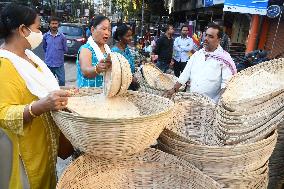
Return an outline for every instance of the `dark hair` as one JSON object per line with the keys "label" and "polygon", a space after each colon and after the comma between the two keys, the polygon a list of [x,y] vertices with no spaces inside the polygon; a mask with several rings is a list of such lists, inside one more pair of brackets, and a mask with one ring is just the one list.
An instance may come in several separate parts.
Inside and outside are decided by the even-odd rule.
{"label": "dark hair", "polygon": [[117,41],[118,41],[125,35],[126,35],[129,30],[130,30],[132,29],[125,24],[120,25],[122,26],[117,27],[116,32],[115,30],[113,38]]}
{"label": "dark hair", "polygon": [[183,28],[186,27],[188,30],[188,26],[186,25],[182,25],[181,30],[181,32]]}
{"label": "dark hair", "polygon": [[106,20],[110,21],[108,17],[101,15],[96,16],[95,18],[91,19],[90,23],[89,28],[94,27],[94,28],[98,26],[99,24],[105,20]]}
{"label": "dark hair", "polygon": [[163,32],[165,32],[169,30],[171,26],[172,27],[174,26],[170,24],[169,24],[163,29]]}
{"label": "dark hair", "polygon": [[219,37],[217,38],[222,38],[223,36],[223,31],[221,27],[219,25],[212,22],[213,23],[209,23],[207,27],[207,29],[210,28],[217,29],[218,31],[217,35]]}
{"label": "dark hair", "polygon": [[52,16],[49,18],[49,24],[53,21],[61,22],[60,21],[60,19],[58,17]]}
{"label": "dark hair", "polygon": [[0,15],[0,38],[6,38],[10,36],[12,34],[13,30],[17,29],[19,26],[23,24],[28,27],[34,23],[37,16],[37,15],[36,11],[26,6],[10,3],[1,10]]}

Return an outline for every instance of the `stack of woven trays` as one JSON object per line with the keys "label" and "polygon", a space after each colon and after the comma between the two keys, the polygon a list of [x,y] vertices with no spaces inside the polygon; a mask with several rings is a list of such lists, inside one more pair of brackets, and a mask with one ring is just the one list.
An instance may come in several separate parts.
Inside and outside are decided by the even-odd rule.
{"label": "stack of woven trays", "polygon": [[269,160],[269,183],[268,188],[271,189],[283,189],[284,185],[284,122],[282,122],[278,127],[278,137],[277,141],[276,146],[272,155]]}
{"label": "stack of woven trays", "polygon": [[228,86],[225,92],[222,96],[218,105],[216,115],[216,124],[218,127],[218,135],[224,144],[234,144],[255,142],[265,138],[274,130],[275,130],[283,118],[284,112],[284,59],[275,59],[246,69],[237,74],[228,84]]}
{"label": "stack of woven trays", "polygon": [[[83,152],[90,154],[97,157],[112,158],[117,158],[137,153],[147,148],[156,141],[163,129],[171,122],[174,103],[168,99],[158,96],[146,93],[129,91],[128,93],[121,95],[121,96],[134,104],[140,110],[140,116],[136,117],[116,119],[112,119],[91,117],[86,117],[67,111],[60,111],[52,112],[53,118],[59,128],[66,137],[72,144],[76,148]],[[73,96],[81,96],[88,95],[88,96],[100,94],[102,89],[87,88],[78,90],[80,91]]]}
{"label": "stack of woven trays", "polygon": [[[228,145],[222,144],[222,142],[216,135],[216,127],[214,119],[215,114],[213,112],[215,107],[214,103],[209,101],[207,97],[190,93],[190,94],[179,96],[179,93],[174,99],[174,101],[180,103],[182,100],[182,96],[187,96],[184,100],[184,115],[178,118],[182,120],[167,127],[161,135],[158,141],[160,149],[164,151],[182,158],[194,165],[204,173],[220,183],[222,187],[235,189],[244,188],[266,188],[268,184],[268,160],[272,153],[276,143],[277,137],[277,132],[275,131],[271,133],[265,138],[261,140],[247,144]],[[205,132],[200,137],[192,135],[195,129],[198,134],[199,130],[196,127],[207,127],[208,131],[201,129]],[[186,119],[191,117],[195,119],[195,122],[186,121]]]}
{"label": "stack of woven trays", "polygon": [[[172,89],[174,86],[178,78],[173,75],[164,73],[152,63],[147,63],[141,67],[135,74],[136,79],[137,77],[138,82],[140,85],[140,91],[161,96],[168,90]],[[180,90],[184,90],[185,86],[182,86]]]}
{"label": "stack of woven trays", "polygon": [[66,169],[58,183],[57,189],[80,189],[78,188],[91,189],[97,188],[104,189],[117,189],[136,188],[171,189],[175,188],[180,189],[188,188],[199,189],[217,189],[221,187],[217,182],[212,179],[187,162],[179,158],[154,149],[149,149],[133,156],[129,156],[119,160],[95,158],[89,155],[85,154],[77,159]]}
{"label": "stack of woven trays", "polygon": [[116,96],[117,95],[121,95],[127,92],[128,88],[132,81],[132,75],[131,71],[130,66],[127,59],[122,55],[120,53],[112,52],[110,55],[112,63],[111,69],[108,69],[104,74],[104,82],[103,87],[105,96],[110,97]]}

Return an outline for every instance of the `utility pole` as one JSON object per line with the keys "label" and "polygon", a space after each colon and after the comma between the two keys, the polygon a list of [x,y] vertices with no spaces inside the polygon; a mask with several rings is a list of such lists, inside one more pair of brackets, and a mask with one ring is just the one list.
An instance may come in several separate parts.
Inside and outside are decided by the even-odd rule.
{"label": "utility pole", "polygon": [[141,26],[141,39],[143,35],[143,31],[144,19],[144,0],[143,0],[142,5],[142,13]]}

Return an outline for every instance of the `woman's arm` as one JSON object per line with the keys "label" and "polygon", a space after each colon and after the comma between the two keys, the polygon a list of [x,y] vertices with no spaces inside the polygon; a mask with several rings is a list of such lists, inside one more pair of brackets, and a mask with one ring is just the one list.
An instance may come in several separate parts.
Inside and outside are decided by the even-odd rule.
{"label": "woman's arm", "polygon": [[88,49],[84,48],[80,51],[79,58],[79,62],[83,76],[87,78],[94,78],[100,73],[104,72],[110,67],[111,63],[110,57],[109,57],[104,60],[102,60],[95,66],[92,65],[92,52]]}

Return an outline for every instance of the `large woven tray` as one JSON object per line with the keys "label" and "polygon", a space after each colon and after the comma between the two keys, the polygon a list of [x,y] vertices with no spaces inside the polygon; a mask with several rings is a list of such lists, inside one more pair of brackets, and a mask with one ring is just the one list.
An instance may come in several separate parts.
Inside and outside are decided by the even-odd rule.
{"label": "large woven tray", "polygon": [[213,145],[217,143],[217,139],[213,142],[212,138],[214,134],[212,127],[215,116],[215,110],[216,106],[214,102],[209,98],[200,94],[196,93],[188,93],[181,92],[174,95],[173,99],[175,103],[173,123],[166,128],[173,132],[185,141],[190,141],[195,143]]}
{"label": "large woven tray", "polygon": [[195,189],[215,189],[220,188],[219,184],[217,183],[209,177],[205,175],[192,165],[183,160],[169,154],[164,153],[158,150],[148,149],[146,151],[132,157],[128,157],[119,161],[111,161],[103,159],[97,159],[88,155],[84,155],[80,157],[71,164],[64,173],[57,186],[57,189],[77,189],[81,188],[88,189],[94,189],[98,188],[103,189],[125,189],[129,188],[166,189],[171,189],[175,188],[180,189],[190,188]]}
{"label": "large woven tray", "polygon": [[208,175],[222,185],[222,187],[238,189],[239,188],[257,188],[256,185],[260,186],[259,188],[266,188],[267,184],[268,171],[267,162],[272,153],[276,143],[277,137],[277,132],[275,132],[266,139],[251,144],[230,146],[213,146],[201,145],[184,142],[172,137],[171,132],[167,131],[162,133],[158,141],[160,149],[164,151],[182,158],[186,160],[194,165],[203,172]]}
{"label": "large woven tray", "polygon": [[[161,71],[154,65],[149,63],[145,65],[136,72],[135,75],[140,85],[140,91],[145,92],[152,94],[157,94],[155,95],[163,96],[167,90],[169,90],[173,88],[178,78],[173,75],[169,74],[166,74]],[[180,88],[180,91],[183,91],[185,89],[185,85]]]}
{"label": "large woven tray", "polygon": [[[268,61],[248,68],[240,72],[235,76],[231,80],[228,84],[227,88],[221,98],[222,103],[227,109],[232,110],[241,110],[246,108],[248,109],[259,104],[261,104],[266,101],[283,92],[284,92],[284,59],[273,59],[275,60]],[[238,99],[238,95],[237,91],[233,90],[235,86],[240,85],[237,83],[243,82],[244,84],[238,88],[239,92],[250,90],[247,86],[248,82],[252,82],[257,79],[253,75],[262,70],[272,74],[278,75],[280,79],[279,80],[283,82],[282,87],[269,91],[262,93],[255,97],[249,97],[242,99]],[[261,88],[268,82],[272,81],[268,78],[265,80],[258,80],[258,85],[252,87],[256,88]],[[252,76],[245,84],[243,81],[245,76]],[[231,98],[231,96],[236,96],[235,98]]]}
{"label": "large woven tray", "polygon": [[[172,118],[172,112],[174,105],[174,103],[168,99],[154,95],[138,92],[132,92],[130,91],[122,96],[133,103],[139,108],[141,116],[132,118],[122,119],[105,119],[84,117],[65,111],[61,111],[51,112],[54,120],[60,129],[67,138],[75,147],[84,152],[89,153],[95,156],[99,156],[109,158],[120,158],[118,157],[134,154],[143,150],[153,144],[160,134],[167,124],[168,125]],[[97,94],[101,92],[101,90],[89,88],[91,89],[80,89],[78,96],[83,95]]]}

